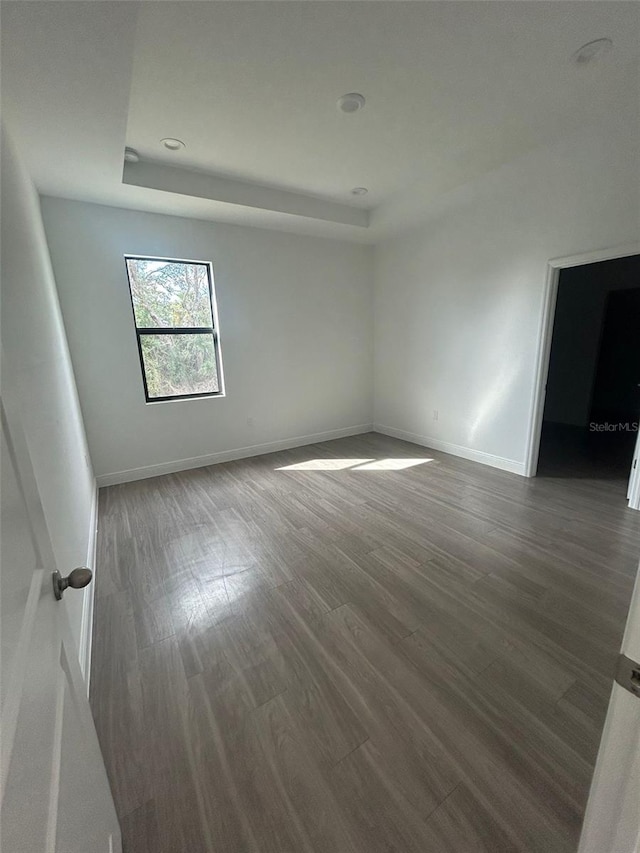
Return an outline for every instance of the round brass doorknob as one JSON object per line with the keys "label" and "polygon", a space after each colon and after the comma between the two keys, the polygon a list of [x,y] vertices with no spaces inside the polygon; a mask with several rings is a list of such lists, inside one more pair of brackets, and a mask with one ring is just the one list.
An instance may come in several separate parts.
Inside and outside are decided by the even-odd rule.
{"label": "round brass doorknob", "polygon": [[92,571],[86,567],[80,567],[75,569],[66,577],[62,577],[59,571],[53,572],[53,586],[55,598],[60,601],[65,590],[69,587],[76,589],[80,589],[85,587],[92,581]]}

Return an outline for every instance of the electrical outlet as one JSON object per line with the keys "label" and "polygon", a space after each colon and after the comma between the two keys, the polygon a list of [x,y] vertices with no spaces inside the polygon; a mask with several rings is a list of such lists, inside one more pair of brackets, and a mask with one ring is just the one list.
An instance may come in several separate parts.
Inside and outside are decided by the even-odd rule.
{"label": "electrical outlet", "polygon": [[439,417],[439,413],[438,410],[433,410],[433,419],[434,421],[438,421]]}
{"label": "electrical outlet", "polygon": [[254,426],[254,418],[252,417],[248,417],[246,421],[247,425],[249,428],[253,428]]}

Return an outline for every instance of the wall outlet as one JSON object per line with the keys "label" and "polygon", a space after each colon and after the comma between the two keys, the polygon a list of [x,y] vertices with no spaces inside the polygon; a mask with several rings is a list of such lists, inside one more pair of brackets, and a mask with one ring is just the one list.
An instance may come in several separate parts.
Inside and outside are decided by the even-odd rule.
{"label": "wall outlet", "polygon": [[434,421],[438,421],[439,417],[439,413],[438,410],[433,410],[433,419]]}
{"label": "wall outlet", "polygon": [[246,423],[249,428],[253,428],[254,426],[254,418],[252,417],[247,417]]}

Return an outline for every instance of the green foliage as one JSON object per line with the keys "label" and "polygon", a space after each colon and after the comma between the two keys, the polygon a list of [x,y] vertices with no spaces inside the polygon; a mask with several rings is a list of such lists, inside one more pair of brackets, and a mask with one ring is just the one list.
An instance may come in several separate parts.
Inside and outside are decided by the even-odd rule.
{"label": "green foliage", "polygon": [[[204,327],[211,328],[213,324],[207,270],[204,265],[161,261],[128,259],[127,263],[137,328]],[[194,334],[141,334],[141,343],[149,398],[191,394],[217,392],[219,388],[213,332]]]}
{"label": "green foliage", "polygon": [[212,327],[212,318],[207,269],[204,264],[148,260],[128,259],[127,264],[137,327]]}
{"label": "green foliage", "polygon": [[149,396],[156,397],[213,392],[219,391],[213,337],[211,333],[189,335],[182,334],[158,335],[141,335],[142,348]]}

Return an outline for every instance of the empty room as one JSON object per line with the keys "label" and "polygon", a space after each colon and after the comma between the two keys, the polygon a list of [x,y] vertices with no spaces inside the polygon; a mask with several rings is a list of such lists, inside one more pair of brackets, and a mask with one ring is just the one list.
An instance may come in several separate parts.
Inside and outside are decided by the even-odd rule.
{"label": "empty room", "polygon": [[640,273],[640,4],[613,0],[56,0],[1,0],[1,668],[1,850],[15,853],[638,853],[640,842]]}

